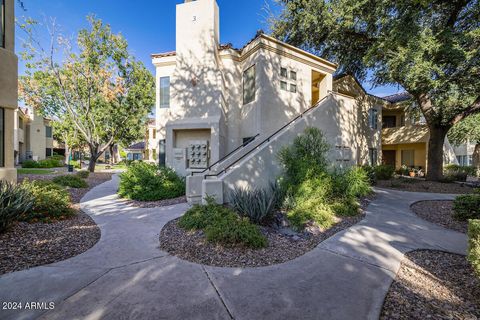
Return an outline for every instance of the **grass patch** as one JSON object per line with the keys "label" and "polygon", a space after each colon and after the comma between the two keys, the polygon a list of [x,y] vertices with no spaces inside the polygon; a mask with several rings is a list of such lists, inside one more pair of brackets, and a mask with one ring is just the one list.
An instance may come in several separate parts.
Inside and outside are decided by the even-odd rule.
{"label": "grass patch", "polygon": [[227,246],[233,246],[238,245],[253,248],[261,248],[267,246],[267,240],[256,225],[252,224],[248,218],[241,218],[232,210],[221,205],[216,204],[213,199],[207,199],[207,205],[195,205],[179,219],[178,226],[186,230],[203,230],[208,241],[221,244]]}
{"label": "grass patch", "polygon": [[51,174],[55,172],[54,170],[44,169],[34,169],[18,168],[17,171],[18,174],[31,174],[44,175]]}

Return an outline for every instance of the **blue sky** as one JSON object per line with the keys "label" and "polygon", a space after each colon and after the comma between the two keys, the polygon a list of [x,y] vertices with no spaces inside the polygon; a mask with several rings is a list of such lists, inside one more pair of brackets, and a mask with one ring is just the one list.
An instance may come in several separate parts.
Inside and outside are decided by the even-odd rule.
{"label": "blue sky", "polygon": [[[131,1],[123,0],[43,0],[23,0],[27,11],[23,12],[17,4],[17,16],[23,16],[31,17],[39,21],[44,21],[45,17],[54,17],[65,35],[72,35],[79,29],[88,26],[85,17],[89,14],[94,14],[105,22],[110,24],[114,32],[121,32],[128,41],[131,52],[139,59],[143,61],[147,68],[154,73],[154,69],[151,63],[150,54],[155,53],[175,50],[175,6],[184,0],[154,0]],[[267,14],[265,8],[267,3],[275,11],[275,5],[269,0],[245,0],[241,1],[223,0],[217,0],[220,10],[220,27],[221,43],[231,42],[236,47],[240,47],[253,37],[258,29],[269,30],[266,20]],[[364,83],[365,90],[381,96],[398,92],[397,87],[380,87],[372,89],[368,83]],[[17,39],[17,51],[21,51],[21,41]],[[22,36],[21,31],[17,31],[17,38]],[[20,61],[20,74],[24,69]]]}

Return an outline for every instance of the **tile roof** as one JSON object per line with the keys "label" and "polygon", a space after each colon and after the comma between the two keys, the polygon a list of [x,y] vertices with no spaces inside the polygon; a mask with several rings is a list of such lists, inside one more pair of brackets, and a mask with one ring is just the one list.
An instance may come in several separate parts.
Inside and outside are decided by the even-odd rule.
{"label": "tile roof", "polygon": [[145,142],[143,141],[141,142],[135,143],[131,145],[127,148],[125,149],[128,150],[144,150],[145,148]]}
{"label": "tile roof", "polygon": [[383,97],[381,98],[391,103],[396,103],[406,101],[411,99],[413,97],[407,92],[403,92],[399,93]]}

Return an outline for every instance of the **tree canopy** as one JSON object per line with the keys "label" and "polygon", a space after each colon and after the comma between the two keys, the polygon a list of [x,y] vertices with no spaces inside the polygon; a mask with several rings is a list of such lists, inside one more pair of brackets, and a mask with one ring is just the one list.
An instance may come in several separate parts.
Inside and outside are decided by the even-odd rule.
{"label": "tree canopy", "polygon": [[424,0],[399,0],[395,1],[373,0],[277,0],[283,7],[281,14],[273,19],[271,24],[273,35],[280,39],[335,61],[341,66],[339,72],[347,72],[362,80],[369,78],[374,85],[382,85],[393,84],[401,86],[410,93],[425,117],[430,130],[430,136],[428,156],[429,176],[433,181],[442,177],[442,165],[443,141],[449,129],[468,115],[480,112],[480,98],[479,94],[480,82],[480,9],[479,0],[430,1]]}
{"label": "tree canopy", "polygon": [[114,34],[109,26],[89,15],[88,20],[90,25],[88,29],[82,29],[78,32],[75,45],[59,34],[57,27],[53,22],[49,29],[51,46],[45,49],[34,34],[37,22],[29,21],[21,26],[28,36],[28,40],[24,44],[26,50],[22,56],[27,62],[26,75],[20,77],[20,94],[27,104],[54,118],[72,125],[72,130],[79,133],[90,149],[90,170],[94,171],[96,159],[117,140],[132,141],[143,136],[145,124],[154,102],[155,87],[154,78],[146,68],[129,53],[127,42],[121,34]]}

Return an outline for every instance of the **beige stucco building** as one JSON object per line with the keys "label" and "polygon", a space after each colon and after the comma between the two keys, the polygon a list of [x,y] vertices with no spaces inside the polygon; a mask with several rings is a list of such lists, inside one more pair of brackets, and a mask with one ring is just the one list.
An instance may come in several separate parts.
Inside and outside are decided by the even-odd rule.
{"label": "beige stucco building", "polygon": [[5,179],[11,181],[16,181],[16,170],[14,167],[14,125],[15,109],[17,108],[18,86],[18,60],[15,54],[14,36],[15,23],[14,10],[15,0],[0,0],[0,74],[0,179]]}
{"label": "beige stucco building", "polygon": [[215,195],[220,203],[226,199],[226,194],[235,186],[264,186],[280,174],[281,170],[275,155],[283,145],[289,143],[308,126],[315,126],[323,131],[332,147],[330,158],[333,165],[344,166],[378,163],[381,149],[381,113],[384,100],[366,94],[363,90],[333,80],[338,65],[275,39],[260,32],[240,50],[219,43],[219,9],[215,0],[190,1],[177,5],[176,22],[176,51],[151,55],[156,69],[157,97],[156,107],[157,141],[160,162],[187,176],[187,196],[190,202],[198,202],[207,194]]}
{"label": "beige stucco building", "polygon": [[15,164],[19,164],[26,160],[42,160],[53,155],[54,146],[53,131],[50,118],[46,118],[35,112],[30,111],[28,108],[18,108],[15,112],[15,131],[14,136]]}
{"label": "beige stucco building", "polygon": [[135,143],[124,149],[127,155],[127,160],[140,160],[148,162],[156,163],[158,160],[158,151],[157,128],[155,119],[149,119],[146,125],[145,132],[145,136],[143,141]]}

